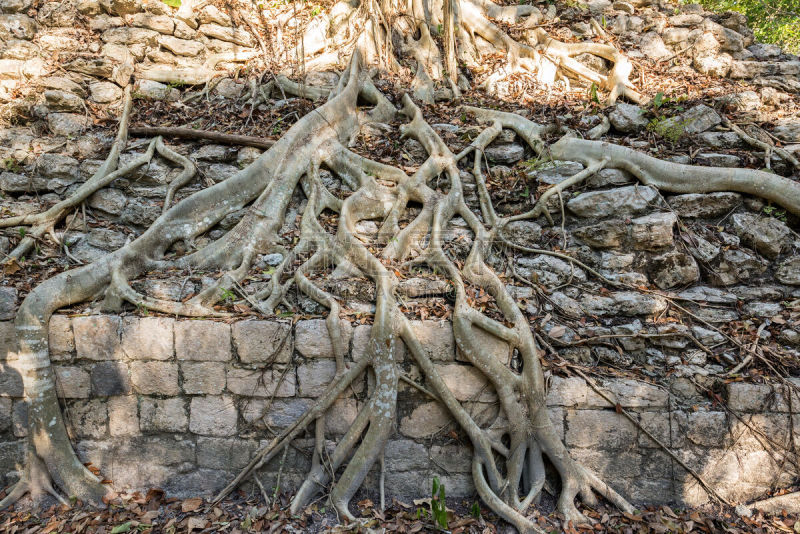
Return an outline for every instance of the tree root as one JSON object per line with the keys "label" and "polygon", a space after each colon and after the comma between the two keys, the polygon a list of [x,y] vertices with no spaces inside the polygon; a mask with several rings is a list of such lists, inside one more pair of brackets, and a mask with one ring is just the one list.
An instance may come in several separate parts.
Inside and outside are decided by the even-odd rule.
{"label": "tree root", "polygon": [[628,171],[643,184],[674,193],[706,193],[722,191],[731,191],[753,195],[772,201],[796,215],[800,215],[800,183],[775,174],[751,169],[702,167],[669,162],[646,155],[633,149],[605,142],[579,139],[567,134],[544,150],[541,143],[541,136],[546,128],[520,116],[491,110],[483,110],[465,106],[464,109],[483,121],[498,121],[502,126],[513,130],[529,143],[537,153],[555,160],[576,161],[589,168],[602,164],[606,167]]}
{"label": "tree root", "polygon": [[[430,154],[425,164],[412,177],[392,172],[363,174],[363,158],[352,158],[342,145],[336,152],[344,155],[326,163],[337,173],[354,160],[359,166],[346,169],[362,186],[341,205],[340,230],[335,241],[319,245],[338,262],[345,260],[373,279],[378,289],[375,319],[366,355],[355,368],[359,374],[368,365],[373,368],[376,384],[369,400],[333,453],[331,469],[337,470],[347,457],[351,459],[331,491],[331,502],[343,517],[351,518],[348,502],[382,452],[394,419],[398,373],[393,350],[401,337],[437,395],[469,435],[476,453],[475,481],[488,505],[523,531],[536,531],[536,527],[520,513],[535,499],[543,486],[541,455],[546,454],[561,474],[564,490],[558,509],[570,520],[585,520],[572,501],[579,492],[587,502],[592,503],[591,488],[597,489],[628,511],[632,507],[574,463],[555,434],[544,406],[544,384],[537,353],[528,324],[496,276],[484,266],[482,258],[490,234],[463,203],[455,157],[426,122],[413,102],[405,95],[403,113],[412,121],[402,128],[403,134],[417,139]],[[349,230],[361,218],[385,218],[406,207],[402,198],[417,198],[424,204],[419,218],[428,219],[425,227],[430,229],[430,242],[421,260],[444,271],[456,288],[454,331],[458,347],[493,384],[506,414],[518,414],[511,425],[512,447],[506,459],[508,476],[501,476],[490,438],[474,421],[449,391],[412,331],[407,319],[396,310],[395,291],[398,281]],[[257,454],[235,480],[216,497],[218,501],[327,410],[354,377],[353,369],[336,377],[317,403],[296,423]],[[443,254],[441,236],[444,225],[457,213],[467,220],[478,238],[463,269],[459,269]],[[474,344],[471,328],[481,328],[511,343],[524,357],[523,375],[518,375]],[[515,326],[510,328],[481,314],[467,305],[464,278],[495,295],[504,314]],[[330,473],[320,464],[315,464],[291,505],[294,512],[301,510],[314,494],[330,482]],[[420,238],[411,233],[405,246],[387,248],[385,257],[402,261],[409,249],[422,247],[411,240]],[[435,193],[426,183],[443,172],[452,180],[449,194]],[[520,498],[519,485],[526,470],[531,483],[524,498]],[[311,193],[306,213],[316,212],[318,195]],[[390,176],[397,186],[389,190],[375,181]],[[500,132],[497,128],[475,145],[476,155],[482,145]],[[325,296],[315,297],[321,304],[330,304]],[[371,162],[370,169],[385,170],[379,164]],[[313,225],[302,230],[318,232]],[[387,196],[396,202],[381,200]]]}
{"label": "tree root", "polygon": [[154,127],[147,126],[143,127],[132,127],[128,130],[131,136],[140,137],[145,137],[162,136],[168,138],[175,138],[208,140],[217,143],[244,146],[249,146],[266,150],[270,148],[274,145],[275,141],[252,136],[229,134],[204,130],[197,130],[189,128],[175,127]]}
{"label": "tree root", "polygon": [[769,200],[785,208],[795,215],[800,215],[800,183],[775,174],[756,170],[740,168],[720,168],[702,167],[672,163],[654,158],[629,148],[603,142],[582,140],[565,136],[550,147],[550,154],[555,159],[578,161],[588,166],[608,158],[607,167],[628,171],[642,183],[664,191],[675,193],[707,193],[721,191],[731,191],[753,195]]}
{"label": "tree root", "polygon": [[800,169],[800,161],[787,151],[781,148],[759,140],[749,135],[726,117],[723,117],[723,124],[729,128],[748,144],[754,147],[765,151],[765,167],[771,170],[771,153],[773,152],[796,168]]}
{"label": "tree root", "polygon": [[[336,51],[349,51],[357,47],[363,50],[366,61],[392,71],[402,69],[403,56],[411,60],[414,77],[412,88],[415,100],[431,105],[436,100],[458,98],[462,89],[458,61],[469,67],[480,67],[483,62],[478,41],[507,55],[505,65],[485,78],[480,85],[489,92],[496,92],[499,82],[513,74],[533,75],[539,83],[550,85],[559,79],[573,78],[607,91],[606,103],[612,104],[621,96],[638,103],[646,100],[634,88],[629,80],[634,65],[614,46],[589,41],[578,43],[563,43],[552,38],[541,28],[526,30],[527,43],[514,40],[491,19],[513,24],[535,12],[535,8],[527,5],[501,6],[489,0],[444,0],[438,4],[427,5],[418,0],[405,3],[363,1],[345,8],[331,20],[329,41]],[[338,61],[336,52],[326,52],[319,57],[300,57],[306,68],[325,69]],[[612,67],[607,74],[595,71],[574,59],[580,54],[591,54],[611,63]],[[441,50],[433,37],[441,35],[443,43]],[[597,34],[605,34],[599,24],[593,20]],[[531,18],[532,24],[522,26],[532,28],[539,18]],[[397,55],[392,42],[401,44]],[[302,56],[302,48],[295,51]],[[319,50],[309,50],[312,55]]]}
{"label": "tree root", "polygon": [[189,85],[201,85],[206,84],[214,78],[222,73],[215,70],[218,64],[224,62],[242,62],[250,60],[257,56],[258,52],[254,51],[242,51],[238,52],[229,52],[214,54],[208,57],[201,67],[175,67],[167,69],[156,67],[144,67],[136,74],[140,78],[165,83],[177,83]]}
{"label": "tree root", "polygon": [[26,494],[30,493],[33,500],[37,501],[43,497],[49,495],[54,498],[61,504],[65,506],[70,506],[69,502],[59,493],[53,488],[52,481],[46,467],[40,458],[33,451],[29,450],[26,456],[26,465],[20,478],[4,499],[0,500],[0,511],[15,503]]}
{"label": "tree root", "polygon": [[[127,142],[128,124],[132,102],[130,88],[126,86],[123,103],[123,111],[118,132],[108,157],[91,178],[81,185],[73,195],[55,205],[43,213],[12,217],[0,220],[0,228],[19,226],[31,226],[30,230],[26,232],[25,236],[8,256],[8,261],[17,260],[26,255],[33,247],[36,240],[47,234],[54,235],[53,228],[69,211],[79,205],[92,194],[115,179],[131,171],[148,162],[149,158],[145,161],[137,160],[128,165],[125,169],[115,172],[120,154]],[[152,145],[148,153],[152,156]]]}
{"label": "tree root", "polygon": [[560,195],[563,190],[578,184],[602,170],[609,162],[608,158],[604,158],[599,161],[594,162],[581,171],[569,178],[546,190],[537,201],[535,205],[530,211],[517,215],[508,218],[508,222],[533,218],[545,215],[552,226],[553,221],[547,207],[547,203],[550,197],[554,194]]}
{"label": "tree root", "polygon": [[[700,192],[730,189],[770,198],[795,213],[800,212],[798,184],[774,175],[741,169],[697,168],[663,162],[623,147],[565,137],[548,149],[541,137],[551,129],[513,114],[466,108],[491,125],[468,147],[455,156],[426,121],[417,105],[406,94],[398,111],[360,71],[360,55],[357,51],[325,104],[300,119],[255,162],[232,177],[171,205],[171,194],[195,173],[192,163],[166,148],[158,137],[148,146],[147,159],[156,152],[184,168],[167,195],[164,213],[139,238],[94,263],[58,275],[38,285],[25,299],[16,318],[20,367],[29,404],[30,472],[11,493],[15,498],[32,488],[34,465],[39,459],[58,489],[69,495],[100,504],[106,490],[77,458],[69,441],[56,397],[48,350],[48,321],[57,308],[103,295],[105,307],[114,308],[128,302],[176,315],[214,315],[223,289],[236,287],[247,274],[256,255],[283,249],[279,233],[291,198],[299,188],[308,200],[300,224],[300,239],[286,252],[267,288],[252,299],[266,314],[282,300],[290,284],[329,310],[326,324],[335,348],[337,374],[307,412],[256,453],[247,466],[214,498],[218,502],[314,424],[315,448],[310,471],[292,503],[292,512],[300,511],[320,492],[330,486],[330,500],[342,518],[352,518],[348,503],[382,453],[396,420],[398,382],[403,379],[398,360],[399,343],[403,342],[424,376],[424,388],[444,405],[473,444],[473,478],[484,503],[522,532],[540,531],[525,513],[545,487],[545,457],[562,481],[556,509],[569,521],[587,521],[575,505],[576,498],[593,507],[599,494],[624,511],[633,511],[630,503],[573,459],[553,428],[545,404],[546,390],[539,349],[532,328],[501,280],[486,264],[485,257],[505,223],[546,213],[546,196],[526,215],[505,219],[497,217],[481,172],[483,151],[507,126],[539,153],[582,162],[587,168],[545,193],[548,197],[582,181],[604,166],[628,170],[644,183],[675,192]],[[448,388],[400,309],[398,270],[413,264],[426,266],[444,276],[454,289],[453,330],[457,349],[485,376],[509,422],[507,446],[479,425]],[[316,285],[308,273],[320,269],[355,271],[371,279],[376,286],[375,315],[365,354],[356,361],[346,362],[337,299]],[[399,111],[408,121],[401,128],[402,135],[419,141],[429,156],[413,175],[354,153],[348,147],[366,122],[390,122]],[[219,278],[186,303],[150,299],[135,292],[128,282],[150,271],[177,268],[219,271]],[[327,463],[322,457],[325,434],[321,419],[334,403],[368,368],[371,372],[366,401]],[[244,218],[220,238],[181,256],[165,255],[175,242],[190,242],[209,231],[228,214],[246,208]],[[454,217],[461,217],[475,236],[464,262],[449,257],[443,246],[447,226]],[[466,206],[458,163],[472,152],[482,220]],[[518,355],[523,365],[513,367],[474,340],[478,328],[505,341]],[[503,319],[493,319],[471,307],[467,286],[485,291],[492,296]],[[332,195],[319,176],[324,167],[355,190],[343,200]],[[124,140],[124,123],[104,171],[81,195],[125,170],[112,171]],[[377,244],[355,232],[359,221],[381,221]],[[318,219],[325,210],[339,214],[335,232],[328,233]],[[405,228],[398,227],[411,201],[422,206]],[[449,183],[445,193],[432,188],[430,184],[441,177]],[[304,259],[300,268],[289,270],[298,258]]]}

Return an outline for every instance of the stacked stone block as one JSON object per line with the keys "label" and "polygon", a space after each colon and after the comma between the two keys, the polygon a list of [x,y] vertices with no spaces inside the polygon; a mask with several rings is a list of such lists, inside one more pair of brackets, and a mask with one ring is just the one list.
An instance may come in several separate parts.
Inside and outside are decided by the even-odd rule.
{"label": "stacked stone block", "polygon": [[[157,485],[176,495],[217,490],[248,462],[253,453],[276,433],[299,418],[335,375],[333,349],[323,320],[287,322],[245,320],[231,324],[206,320],[175,320],[171,318],[100,315],[69,317],[57,314],[50,323],[50,344],[59,395],[65,400],[67,425],[82,459],[93,463],[120,489],[142,489]],[[680,377],[668,388],[628,379],[604,380],[598,385],[617,402],[613,406],[579,377],[550,377],[547,404],[553,423],[573,456],[635,502],[701,504],[708,498],[690,475],[636,425],[619,413],[617,404],[732,501],[744,501],[761,496],[768,489],[792,483],[781,464],[780,446],[800,437],[789,433],[798,426],[799,399],[778,385],[735,382],[728,385],[729,412],[707,402]],[[399,426],[386,448],[387,486],[391,495],[406,498],[425,496],[433,475],[443,480],[450,496],[472,498],[471,449],[444,407],[405,383],[399,393]],[[501,440],[505,422],[496,405],[496,395],[484,378],[457,353],[449,322],[419,321],[413,325],[446,383],[482,426]],[[22,382],[15,368],[16,349],[12,322],[0,322],[0,483],[11,483],[21,462],[27,427]],[[331,451],[337,438],[344,434],[362,405],[370,381],[359,379],[326,415],[326,445]],[[283,464],[282,489],[296,489],[309,466],[312,443],[308,435],[296,441]],[[342,329],[352,359],[363,356],[371,326],[344,324]],[[276,459],[259,473],[265,483],[274,485],[280,461]],[[414,378],[420,375],[404,349],[399,356],[405,373]],[[505,359],[509,348],[494,340],[497,357]]]}

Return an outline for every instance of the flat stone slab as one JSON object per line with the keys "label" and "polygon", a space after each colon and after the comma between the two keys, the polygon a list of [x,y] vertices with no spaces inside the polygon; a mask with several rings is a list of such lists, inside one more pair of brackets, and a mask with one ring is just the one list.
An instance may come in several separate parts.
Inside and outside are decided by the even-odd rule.
{"label": "flat stone slab", "polygon": [[800,512],[800,492],[795,492],[759,501],[750,505],[756,509],[766,513],[780,513],[784,510],[791,515]]}

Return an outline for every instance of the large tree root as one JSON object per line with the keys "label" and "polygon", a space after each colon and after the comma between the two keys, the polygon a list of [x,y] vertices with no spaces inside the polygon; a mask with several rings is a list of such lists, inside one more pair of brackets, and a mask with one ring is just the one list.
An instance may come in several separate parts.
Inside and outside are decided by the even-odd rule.
{"label": "large tree root", "polygon": [[[628,171],[645,185],[650,185],[662,190],[675,193],[705,193],[721,191],[733,191],[761,197],[784,207],[793,214],[800,215],[800,183],[773,173],[743,168],[725,168],[703,167],[673,163],[658,159],[629,148],[606,142],[579,139],[571,135],[564,136],[548,148],[546,154],[542,149],[542,135],[551,129],[514,114],[465,106],[465,110],[484,121],[497,123],[516,132],[539,154],[555,160],[576,161],[590,168],[608,167]],[[537,205],[528,215],[535,216],[543,213],[543,209]],[[584,179],[591,176],[584,171],[577,175]],[[570,185],[574,185],[581,180],[569,179]],[[522,216],[510,218],[515,221]]]}
{"label": "large tree root", "polygon": [[[469,438],[474,449],[473,478],[483,502],[522,532],[539,532],[525,512],[545,487],[545,458],[562,479],[557,509],[567,520],[586,521],[575,505],[576,496],[591,507],[599,494],[626,512],[633,509],[620,495],[572,459],[550,422],[545,404],[546,391],[539,353],[530,325],[503,283],[484,260],[493,241],[510,220],[547,213],[538,206],[522,217],[501,218],[496,215],[481,171],[482,152],[506,127],[513,129],[538,153],[547,150],[541,136],[548,128],[508,113],[467,109],[491,124],[460,154],[453,154],[406,94],[400,112],[409,121],[400,128],[403,135],[419,141],[429,157],[413,174],[363,157],[348,149],[363,124],[373,121],[390,122],[398,111],[359,69],[360,53],[356,54],[326,103],[302,118],[258,160],[231,178],[196,193],[169,207],[141,237],[90,265],[55,276],[35,288],[25,299],[16,318],[20,367],[29,404],[29,462],[22,479],[0,505],[8,506],[26,492],[60,492],[99,504],[106,490],[80,462],[70,445],[55,393],[53,372],[48,355],[48,322],[53,312],[63,306],[100,297],[105,308],[114,309],[127,302],[172,314],[194,316],[219,314],[212,306],[223,297],[220,290],[233,287],[245,278],[256,255],[282,249],[285,257],[265,290],[249,298],[266,314],[283,300],[290,283],[330,311],[326,323],[333,342],[338,372],[325,391],[306,413],[256,454],[248,466],[216,497],[220,500],[314,424],[316,444],[310,472],[291,504],[293,512],[301,510],[321,491],[329,489],[331,501],[342,517],[353,519],[348,503],[382,453],[394,427],[399,379],[398,347],[403,342],[424,376],[425,387],[442,402]],[[454,289],[453,328],[457,347],[488,380],[509,423],[505,444],[479,425],[450,391],[414,333],[399,304],[397,270],[423,265],[445,276]],[[799,214],[797,183],[757,171],[694,168],[662,162],[623,147],[565,137],[549,148],[553,157],[582,161],[588,168],[565,183],[576,184],[603,166],[627,169],[645,183],[680,192],[732,189],[770,198]],[[337,299],[316,285],[308,274],[321,270],[356,272],[373,280],[376,287],[376,309],[366,353],[357,361],[346,362]],[[179,268],[222,272],[216,281],[187,302],[155,301],[137,293],[128,282],[150,271]],[[321,418],[345,390],[367,370],[372,374],[367,401],[329,459],[321,457],[325,435]],[[308,201],[301,220],[299,241],[286,251],[278,234],[292,196],[299,187]],[[216,241],[182,255],[167,254],[174,243],[191,243],[230,213],[248,208],[240,222]],[[467,257],[457,261],[444,251],[444,234],[451,219],[461,216],[475,236]],[[482,216],[478,217],[465,205],[458,163],[472,153]],[[513,368],[474,340],[477,327],[507,342],[523,363]],[[143,159],[156,152],[185,169],[170,187],[171,193],[195,173],[188,160],[168,150],[156,137]],[[481,289],[493,297],[503,320],[495,320],[470,307],[467,287]],[[355,191],[343,201],[330,192],[319,176],[323,167]],[[381,222],[376,243],[356,233],[357,223],[369,219]],[[91,186],[108,183],[122,143],[113,148],[105,174]],[[324,211],[338,214],[335,233],[328,233],[319,221]],[[422,207],[403,229],[399,228],[411,202]],[[449,183],[445,193],[432,188],[430,184],[441,175]],[[27,224],[56,223],[36,216]],[[377,255],[369,250],[375,245],[383,247]]]}

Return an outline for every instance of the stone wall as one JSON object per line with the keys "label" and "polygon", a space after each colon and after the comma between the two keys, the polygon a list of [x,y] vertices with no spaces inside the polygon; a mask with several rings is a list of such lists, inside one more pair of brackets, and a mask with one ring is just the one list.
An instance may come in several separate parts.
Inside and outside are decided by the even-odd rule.
{"label": "stone wall", "polygon": [[[0,102],[14,99],[16,91],[30,87],[29,79],[41,79],[36,113],[47,120],[49,128],[58,135],[76,134],[87,126],[84,99],[92,109],[119,102],[122,88],[135,81],[139,97],[172,100],[178,98],[178,90],[161,82],[182,80],[202,84],[209,78],[197,73],[204,68],[232,71],[259,54],[257,39],[250,29],[268,24],[273,34],[283,24],[304,35],[305,50],[310,56],[324,51],[330,15],[324,11],[302,21],[294,20],[292,11],[277,13],[266,10],[257,13],[248,2],[231,2],[227,11],[210,4],[192,13],[180,13],[159,0],[0,0]],[[608,31],[616,36],[631,57],[654,62],[687,54],[692,67],[664,65],[677,75],[698,73],[743,80],[755,80],[770,89],[762,97],[780,105],[780,97],[774,88],[797,91],[800,60],[776,46],[756,43],[743,15],[731,12],[722,14],[708,13],[697,3],[676,7],[670,2],[591,0],[585,3],[593,15],[603,17]],[[591,39],[597,32],[587,22],[577,22],[559,29],[561,38]],[[534,6],[533,19],[551,23],[559,22],[555,5]],[[291,51],[295,43],[270,42],[270,52],[280,60],[295,59]],[[229,79],[220,84],[217,91],[232,98],[241,95],[246,86]],[[595,69],[598,62],[577,57]]]}
{"label": "stone wall", "polygon": [[[151,317],[97,315],[69,317],[57,314],[51,321],[50,345],[67,423],[81,458],[98,467],[117,489],[145,489],[159,485],[175,496],[218,490],[242,467],[263,441],[295,421],[323,390],[336,371],[330,341],[323,320],[303,320],[296,323],[246,320],[231,323]],[[720,493],[737,502],[760,497],[766,490],[792,483],[776,446],[770,443],[789,444],[790,420],[800,409],[798,398],[788,399],[782,389],[763,384],[729,383],[725,392],[732,415],[702,398],[687,379],[675,377],[667,388],[627,379],[606,380],[600,385],[646,428],[715,486]],[[547,401],[553,421],[575,458],[602,475],[611,485],[635,502],[698,504],[708,500],[704,492],[676,462],[581,379],[552,376]],[[441,405],[404,384],[399,395],[399,424],[386,449],[388,495],[407,499],[426,495],[432,476],[437,475],[445,482],[449,496],[466,497],[473,495],[468,444]],[[498,415],[494,394],[481,377],[456,353],[449,322],[419,321],[414,325],[445,381],[483,426],[500,438],[505,422]],[[13,323],[0,321],[0,483],[9,484],[21,462],[26,431],[26,411],[21,380],[16,370]],[[326,415],[326,438],[333,439],[345,433],[369,387],[361,380]],[[311,439],[298,439],[283,465],[282,489],[296,488],[310,465]],[[351,358],[363,353],[370,325],[346,326]],[[266,486],[273,485],[278,469],[278,459],[259,473]],[[410,378],[419,375],[406,355],[402,364]],[[494,341],[494,350],[500,359],[508,356],[501,343]]]}
{"label": "stone wall", "polygon": [[[741,419],[708,402],[691,381],[720,375],[739,361],[739,350],[708,324],[756,329],[759,322],[773,321],[761,335],[795,356],[800,340],[796,311],[800,305],[800,246],[795,223],[758,199],[731,193],[660,195],[655,189],[636,185],[628,172],[606,169],[589,178],[582,193],[567,198],[565,232],[527,220],[508,226],[511,239],[533,248],[560,247],[607,277],[664,291],[607,291],[586,271],[548,255],[518,255],[515,273],[539,286],[541,301],[529,287],[508,287],[537,330],[567,361],[660,371],[659,386],[619,379],[602,384],[649,429],[731,500],[744,501],[791,482],[775,445],[748,427],[759,429],[780,445],[790,441],[791,409],[800,406],[768,384],[729,383],[720,392]],[[216,489],[228,481],[263,441],[301,416],[333,376],[335,364],[323,320],[212,322],[136,316],[55,316],[51,321],[51,355],[77,450],[120,489],[158,485],[175,494]],[[43,210],[74,192],[105,159],[112,135],[87,123],[87,114],[98,119],[118,117],[124,87],[132,84],[137,108],[170,103],[192,92],[153,80],[161,70],[187,72],[228,51],[237,57],[216,65],[219,73],[235,70],[256,51],[253,38],[216,7],[207,5],[185,21],[160,0],[84,0],[59,2],[0,0],[0,103],[23,119],[20,125],[0,129],[0,210],[4,216]],[[669,67],[674,75],[700,72],[739,79],[751,85],[707,104],[751,112],[794,152],[800,150],[800,122],[793,118],[773,121],[800,86],[800,61],[773,46],[756,44],[738,16],[704,13],[698,6],[618,1],[594,0],[589,9],[603,16],[630,56],[651,62],[687,48],[691,65]],[[680,466],[578,378],[551,377],[548,405],[564,439],[574,455],[635,501],[701,503],[706,497]],[[450,495],[472,494],[467,442],[439,405],[401,382],[398,428],[387,450],[389,495],[412,497],[427,495],[431,476],[440,475]],[[139,172],[116,181],[88,198],[84,229],[74,228],[64,236],[72,259],[88,263],[136,238],[161,213],[166,187],[179,171],[159,157]],[[26,284],[0,283],[0,483],[10,482],[21,459],[26,426],[21,381],[15,367],[12,322]],[[492,392],[456,352],[448,323],[418,322],[418,333],[452,391],[497,435],[504,433]],[[708,105],[697,104],[661,125],[668,129],[679,124],[702,150],[694,156],[672,154],[670,161],[725,167],[745,165],[742,139],[722,127],[722,117]],[[176,142],[171,146],[197,164],[204,181],[183,188],[178,199],[210,183],[224,180],[258,157],[259,149]],[[134,280],[135,289],[150,297],[182,300],[208,282],[202,276]],[[531,154],[511,131],[485,151],[497,177]],[[366,396],[363,380],[332,409],[326,420],[329,439],[342,435]],[[641,108],[621,103],[607,114],[616,136],[645,132],[650,122]],[[330,291],[350,309],[371,313],[369,282],[342,280]],[[299,440],[286,458],[283,487],[296,487],[309,466],[310,442]],[[246,78],[225,78],[211,90],[211,101],[240,106],[250,98]],[[525,168],[526,179],[541,186],[556,184],[583,169],[574,162],[558,162],[553,168]],[[264,287],[278,258],[263,255],[245,289],[250,296]],[[466,248],[473,239],[464,221],[457,217],[448,228],[447,241]],[[369,325],[346,327],[352,358],[362,354]],[[259,106],[283,116],[297,101],[276,92]],[[446,141],[471,137],[470,125],[432,124]],[[411,138],[402,145],[413,164],[421,164],[428,154]],[[479,211],[474,178],[463,170],[465,201]],[[218,239],[244,212],[232,213],[201,240]],[[558,119],[584,131],[601,120],[599,114],[579,119],[564,115]],[[592,27],[580,22],[562,28],[566,36],[591,38]],[[13,228],[0,235],[0,256],[12,249],[20,233]],[[512,357],[499,341],[485,336],[482,343],[506,362]],[[315,72],[309,85],[331,85],[337,74]],[[299,299],[296,307],[304,314],[324,313],[314,302]],[[706,323],[679,316],[670,302],[678,302]],[[303,208],[299,197],[289,207],[288,229]],[[360,221],[359,233],[375,236],[376,221]],[[278,471],[277,461],[261,473],[269,487]],[[498,209],[519,212],[532,207],[522,200]],[[142,154],[140,144],[121,156],[123,164]],[[651,151],[650,141],[631,139],[628,146]],[[556,6],[543,7],[543,21],[556,17]],[[787,173],[786,164],[773,154],[772,168]],[[405,373],[417,380],[420,374],[406,358]],[[593,339],[617,336],[613,347]],[[698,345],[716,347],[711,357]]]}

